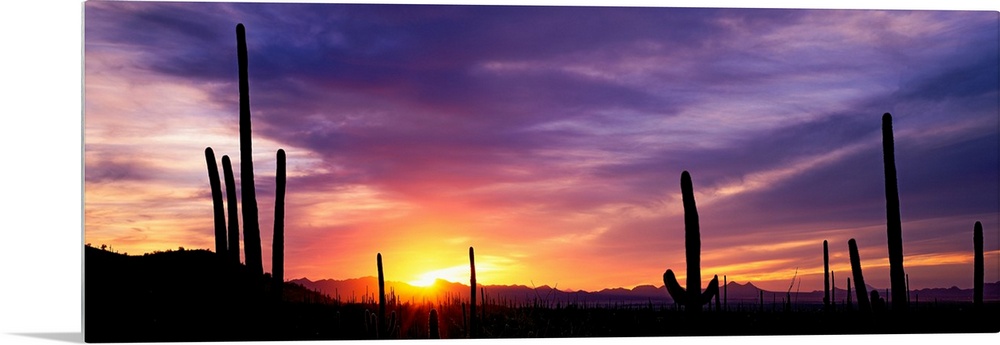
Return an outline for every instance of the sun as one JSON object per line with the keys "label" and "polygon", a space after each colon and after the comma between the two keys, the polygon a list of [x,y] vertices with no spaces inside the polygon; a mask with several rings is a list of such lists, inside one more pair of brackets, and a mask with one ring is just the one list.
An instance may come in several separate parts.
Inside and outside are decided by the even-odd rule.
{"label": "sun", "polygon": [[469,266],[465,265],[460,265],[426,272],[425,272],[418,275],[416,279],[407,282],[408,284],[419,287],[432,287],[438,279],[452,282],[461,282],[465,281],[467,285],[470,277]]}

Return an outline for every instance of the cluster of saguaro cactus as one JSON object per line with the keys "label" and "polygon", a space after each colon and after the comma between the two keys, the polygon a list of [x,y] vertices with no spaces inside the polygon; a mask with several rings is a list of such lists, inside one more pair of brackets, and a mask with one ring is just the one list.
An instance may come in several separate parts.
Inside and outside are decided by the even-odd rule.
{"label": "cluster of saguaro cactus", "polygon": [[899,201],[894,154],[894,145],[892,129],[892,118],[889,113],[885,113],[882,118],[883,155],[885,179],[888,249],[890,268],[891,303],[893,311],[901,312],[907,310],[907,296],[905,274],[903,264],[902,233]]}
{"label": "cluster of saguaro cactus", "polygon": [[669,269],[663,274],[663,280],[668,292],[676,303],[684,305],[687,312],[693,314],[700,313],[703,304],[709,303],[714,295],[718,294],[718,282],[717,275],[713,278],[705,292],[701,293],[700,266],[700,234],[699,221],[693,191],[693,186],[690,174],[684,170],[681,175],[681,186],[685,225],[685,243],[687,270],[687,290],[680,286],[673,271]]}
{"label": "cluster of saguaro cactus", "polygon": [[[244,231],[243,238],[244,242],[243,246],[246,265],[250,272],[259,276],[263,276],[260,233],[254,183],[251,136],[251,119],[249,101],[248,65],[245,29],[241,23],[236,28],[239,77],[239,127],[241,163],[241,197],[243,208],[242,214]],[[225,259],[236,264],[240,262],[239,226],[235,178],[229,157],[224,155],[222,159],[226,191],[226,202],[229,208],[228,213],[229,221],[227,225],[218,169],[213,149],[209,146],[205,151],[213,202],[216,250]],[[283,285],[284,243],[284,204],[286,167],[284,150],[277,150],[276,192],[273,247],[272,252],[272,289],[280,300]]]}

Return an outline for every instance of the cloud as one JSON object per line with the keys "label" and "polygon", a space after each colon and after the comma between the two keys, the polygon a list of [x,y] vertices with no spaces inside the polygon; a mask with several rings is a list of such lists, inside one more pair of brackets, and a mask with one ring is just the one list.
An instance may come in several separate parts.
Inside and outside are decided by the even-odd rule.
{"label": "cloud", "polygon": [[[485,252],[509,253],[510,265],[542,261],[550,272],[564,270],[577,255],[606,258],[601,277],[549,276],[567,285],[588,286],[606,279],[629,284],[652,283],[635,277],[680,264],[682,234],[677,179],[683,169],[692,172],[703,217],[706,258],[722,255],[728,248],[767,239],[777,248],[745,247],[744,263],[705,259],[706,266],[740,269],[759,277],[785,263],[815,256],[809,244],[826,235],[842,243],[854,235],[873,254],[875,238],[856,235],[884,221],[879,116],[893,112],[904,222],[935,225],[914,226],[914,248],[927,256],[931,247],[958,248],[944,228],[998,208],[996,196],[980,191],[997,189],[997,85],[995,12],[835,11],[484,6],[399,6],[290,4],[138,3],[99,2],[85,4],[87,194],[120,195],[120,190],[91,188],[112,181],[149,191],[171,187],[188,192],[158,204],[118,205],[112,212],[139,212],[138,206],[171,208],[187,233],[155,241],[209,243],[211,233],[195,231],[207,190],[202,149],[238,157],[234,25],[247,24],[256,180],[263,232],[268,231],[273,203],[274,151],[283,147],[289,154],[288,223],[290,252],[304,261],[289,264],[325,277],[363,273],[352,267],[369,267],[371,250],[413,259],[413,246],[445,250],[425,238],[431,236],[452,245],[474,245]],[[95,211],[111,203],[92,203],[89,220],[106,222],[108,232],[88,230],[88,236],[118,236],[113,216]],[[542,268],[525,275],[544,276]]]}

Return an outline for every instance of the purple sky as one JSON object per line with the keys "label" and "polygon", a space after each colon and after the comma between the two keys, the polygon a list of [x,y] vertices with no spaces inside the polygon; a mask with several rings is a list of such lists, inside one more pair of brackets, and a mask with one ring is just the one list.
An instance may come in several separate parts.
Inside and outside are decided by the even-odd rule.
{"label": "purple sky", "polygon": [[839,287],[848,273],[847,239],[858,239],[868,284],[888,287],[880,125],[883,112],[893,113],[906,264],[913,288],[940,286],[971,287],[972,223],[982,221],[986,234],[987,282],[1000,281],[1000,145],[998,13],[961,11],[883,11],[478,6],[371,6],[367,5],[89,2],[85,3],[85,240],[135,254],[178,247],[212,248],[211,207],[203,150],[207,146],[238,161],[235,24],[247,25],[256,178],[265,264],[268,272],[275,150],[288,151],[286,278],[344,278],[371,275],[376,251],[386,256],[388,275],[411,281],[421,273],[467,264],[466,249],[475,245],[484,284],[545,284],[574,289],[661,284],[662,271],[670,267],[684,280],[683,224],[679,185],[681,170],[692,173],[701,222],[703,281],[716,274],[771,289],[785,289],[796,268],[804,290],[822,289],[822,240],[829,240]]}

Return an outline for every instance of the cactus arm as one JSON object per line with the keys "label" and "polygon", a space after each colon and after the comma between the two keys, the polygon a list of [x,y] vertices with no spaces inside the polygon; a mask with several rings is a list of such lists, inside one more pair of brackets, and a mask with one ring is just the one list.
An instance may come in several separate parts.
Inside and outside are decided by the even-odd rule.
{"label": "cactus arm", "polygon": [[274,281],[274,292],[280,302],[282,294],[284,277],[284,212],[286,181],[286,157],[284,149],[278,149],[277,154],[276,181],[273,234],[272,247],[272,274]]}
{"label": "cactus arm", "polygon": [[687,301],[687,294],[684,288],[678,283],[674,273],[669,268],[663,275],[664,284],[667,290],[670,295],[677,304],[686,305]]}
{"label": "cactus arm", "polygon": [[239,214],[234,175],[230,158],[225,154],[222,158],[223,171],[226,189],[228,212],[228,246],[229,260],[238,266],[240,262]]}
{"label": "cactus arm", "polygon": [[868,313],[872,311],[865,285],[860,260],[858,249],[855,239],[851,238],[848,243],[849,245],[850,257],[852,269],[852,274],[854,277],[854,282],[857,299],[857,303],[860,311]]}
{"label": "cactus arm", "polygon": [[207,147],[204,152],[208,170],[213,206],[216,253],[223,257],[227,257],[227,245],[226,232],[225,213],[218,168],[214,152],[211,147]]}
{"label": "cactus arm", "polygon": [[719,292],[719,283],[717,275],[710,281],[705,291],[701,294],[701,304],[705,304],[710,302],[713,298],[718,296]]}

